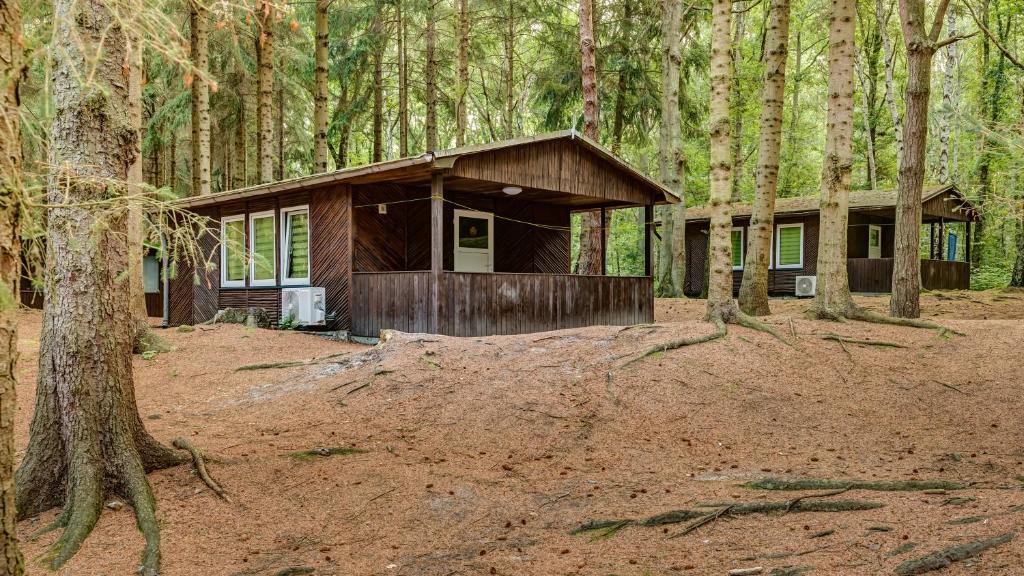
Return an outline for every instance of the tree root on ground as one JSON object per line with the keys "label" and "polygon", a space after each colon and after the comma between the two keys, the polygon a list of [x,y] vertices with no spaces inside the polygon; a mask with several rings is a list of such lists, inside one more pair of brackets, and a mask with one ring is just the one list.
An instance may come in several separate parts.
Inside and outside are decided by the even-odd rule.
{"label": "tree root on ground", "polygon": [[920,558],[903,562],[894,570],[898,576],[913,576],[948,567],[953,563],[973,557],[988,549],[1007,543],[1015,537],[1015,533],[1009,532],[995,537],[969,542],[938,551]]}
{"label": "tree root on ground", "polygon": [[698,508],[720,508],[711,514],[704,510],[673,510],[642,519],[620,519],[589,521],[572,530],[572,534],[596,533],[594,538],[601,538],[610,536],[622,529],[629,526],[656,527],[696,520],[707,520],[695,526],[699,527],[723,516],[736,516],[777,512],[787,513],[814,512],[839,512],[869,510],[883,507],[883,503],[855,500],[815,501],[798,500],[800,501],[764,502],[745,503],[741,502],[699,503]]}
{"label": "tree root on ground", "polygon": [[661,343],[651,347],[640,355],[619,366],[619,369],[623,369],[650,356],[681,348],[710,342],[727,336],[727,328],[725,323],[720,321],[714,321],[715,331],[709,334],[696,337],[673,340]]}
{"label": "tree root on ground", "polygon": [[231,499],[224,489],[210,476],[205,464],[205,458],[201,451],[185,438],[180,437],[173,440],[172,445],[176,448],[187,451],[191,454],[194,466],[199,476],[203,481],[217,496],[230,503]]}
{"label": "tree root on ground", "polygon": [[866,346],[871,346],[887,348],[894,348],[903,349],[908,347],[899,343],[884,341],[878,341],[861,339],[849,338],[835,334],[830,333],[820,337],[824,340],[829,341],[834,341],[838,343],[843,347],[844,351],[848,351],[844,344],[852,344]]}
{"label": "tree root on ground", "polygon": [[293,457],[302,460],[312,460],[318,458],[341,455],[341,456],[366,453],[368,450],[352,447],[316,447],[309,450],[294,452],[290,454]]}
{"label": "tree root on ground", "polygon": [[952,328],[946,327],[936,323],[918,318],[899,318],[883,314],[854,306],[846,312],[846,317],[852,320],[856,320],[866,322],[880,324],[938,330],[940,335],[944,336],[949,333],[961,336],[965,336],[965,334]]}
{"label": "tree root on ground", "polygon": [[235,371],[250,371],[270,369],[281,369],[302,366],[324,364],[341,363],[333,360],[337,358],[350,355],[352,352],[342,352],[306,361],[298,360],[246,365],[236,368]]}
{"label": "tree root on ground", "polygon": [[801,479],[789,480],[781,478],[768,477],[762,479],[742,484],[742,488],[777,491],[793,491],[851,489],[875,491],[899,491],[948,490],[956,490],[968,488],[969,484],[943,480],[884,480],[870,481],[854,479]]}

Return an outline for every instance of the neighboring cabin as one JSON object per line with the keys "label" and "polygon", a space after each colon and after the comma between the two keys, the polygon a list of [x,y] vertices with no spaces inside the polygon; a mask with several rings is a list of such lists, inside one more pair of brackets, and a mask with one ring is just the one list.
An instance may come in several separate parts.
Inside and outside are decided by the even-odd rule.
{"label": "neighboring cabin", "polygon": [[[968,289],[970,284],[971,223],[978,220],[977,210],[954,185],[925,189],[922,198],[923,223],[930,227],[931,247],[921,265],[923,287],[927,289]],[[896,193],[892,191],[852,191],[849,196],[848,269],[850,287],[853,292],[890,292],[893,264]],[[776,206],[768,289],[772,295],[794,295],[798,276],[815,276],[819,236],[819,197],[778,198]],[[691,297],[703,293],[707,266],[709,215],[706,207],[688,210],[686,233],[687,265],[684,292]],[[750,204],[734,204],[733,233],[734,292],[738,293],[742,278],[751,209]]]}
{"label": "neighboring cabin", "polygon": [[[626,325],[653,321],[653,285],[650,253],[654,204],[677,200],[668,191],[598,145],[572,131],[437,152],[243,189],[180,200],[176,206],[213,219],[215,228],[201,237],[202,250],[216,265],[193,282],[193,270],[180,268],[170,281],[168,318],[170,325],[193,324],[211,319],[219,309],[263,307],[273,323],[282,319],[282,299],[296,287],[318,307],[327,329],[348,331],[357,336],[377,336],[381,328],[466,336],[522,333],[599,324]],[[639,277],[584,276],[570,274],[570,217],[575,211],[629,208],[644,208],[645,274]]]}

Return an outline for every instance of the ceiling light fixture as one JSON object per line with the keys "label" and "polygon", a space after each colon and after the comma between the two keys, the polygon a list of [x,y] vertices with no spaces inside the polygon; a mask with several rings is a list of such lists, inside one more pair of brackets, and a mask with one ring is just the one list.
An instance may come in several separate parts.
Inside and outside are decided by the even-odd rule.
{"label": "ceiling light fixture", "polygon": [[522,188],[514,186],[506,186],[501,190],[506,194],[512,196],[517,195],[522,192]]}

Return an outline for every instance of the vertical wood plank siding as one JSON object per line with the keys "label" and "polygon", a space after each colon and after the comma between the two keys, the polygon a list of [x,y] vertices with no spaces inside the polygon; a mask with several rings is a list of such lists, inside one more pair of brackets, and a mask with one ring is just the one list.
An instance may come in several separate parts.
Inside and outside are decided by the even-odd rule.
{"label": "vertical wood plank siding", "polygon": [[[527,333],[595,325],[630,325],[653,322],[653,280],[648,277],[611,277],[539,274],[483,274],[444,272],[441,276],[438,332],[454,336],[478,336]],[[390,273],[354,273],[353,333],[362,336],[378,336],[380,329],[394,329],[409,332],[429,331],[429,272],[394,272]]]}
{"label": "vertical wood plank siding", "polygon": [[[847,266],[850,282],[851,292],[890,292],[893,267],[893,259],[889,258],[870,259],[866,258],[850,258]],[[966,262],[934,260],[921,260],[922,287],[928,290],[965,290],[970,288],[970,264]]]}

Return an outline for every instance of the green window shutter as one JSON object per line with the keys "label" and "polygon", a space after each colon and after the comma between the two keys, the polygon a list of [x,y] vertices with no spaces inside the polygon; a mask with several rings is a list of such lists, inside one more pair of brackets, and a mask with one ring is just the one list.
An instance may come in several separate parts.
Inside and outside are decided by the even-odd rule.
{"label": "green window shutter", "polygon": [[779,234],[779,245],[778,266],[796,266],[801,264],[802,231],[802,227],[780,227],[778,232]]}
{"label": "green window shutter", "polygon": [[304,279],[309,277],[309,245],[308,214],[303,212],[288,213],[287,232],[287,244],[286,249],[287,262],[286,279]]}
{"label": "green window shutter", "polygon": [[243,219],[225,222],[225,236],[222,240],[225,250],[225,267],[226,273],[225,280],[230,281],[244,281],[246,269],[245,246],[245,223]]}
{"label": "green window shutter", "polygon": [[732,242],[732,264],[735,269],[743,266],[743,237],[742,230],[732,230],[731,240]]}
{"label": "green window shutter", "polygon": [[272,215],[252,218],[252,238],[254,266],[253,280],[258,281],[275,280],[275,248],[274,219]]}

